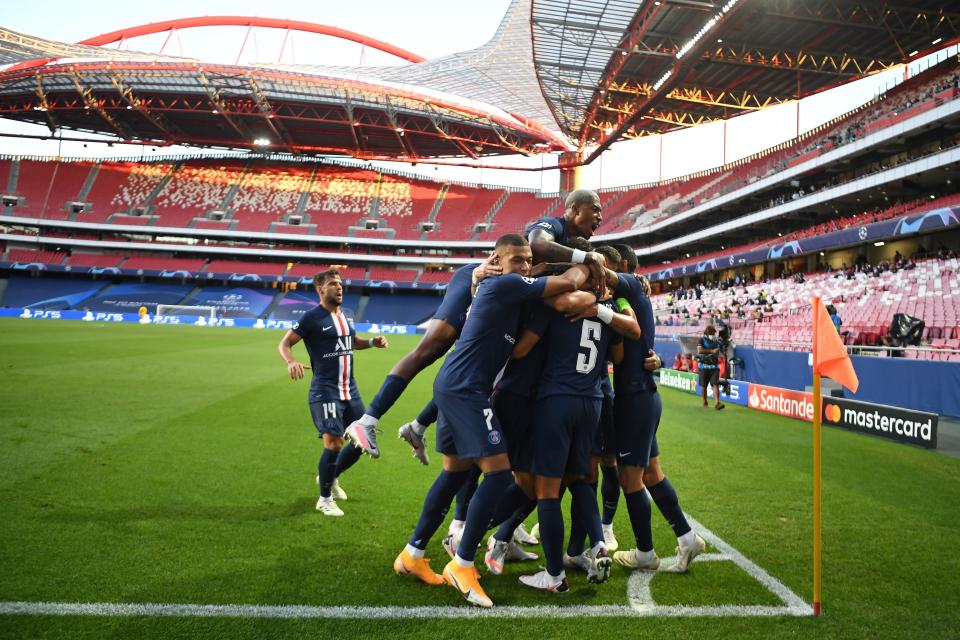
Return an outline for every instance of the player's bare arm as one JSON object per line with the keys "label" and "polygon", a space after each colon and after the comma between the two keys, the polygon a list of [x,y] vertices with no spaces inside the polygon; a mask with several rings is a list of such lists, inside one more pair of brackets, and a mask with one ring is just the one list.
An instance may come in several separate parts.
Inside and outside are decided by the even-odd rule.
{"label": "player's bare arm", "polygon": [[304,365],[297,361],[292,352],[292,347],[302,340],[301,336],[290,330],[288,330],[278,345],[278,350],[281,356],[287,365],[288,373],[292,380],[296,380],[303,379],[305,374]]}
{"label": "player's bare arm", "polygon": [[586,283],[590,275],[589,269],[584,265],[577,265],[572,267],[559,276],[547,276],[546,282],[542,296],[546,298],[552,297],[561,294],[578,290]]}
{"label": "player's bare arm", "polygon": [[544,229],[534,229],[529,233],[528,237],[535,262],[566,262],[587,265],[595,279],[599,281],[603,277],[602,266],[602,256],[595,252],[586,252],[570,248],[556,242],[554,236]]}
{"label": "player's bare arm", "polygon": [[364,350],[372,347],[379,348],[388,348],[388,339],[384,336],[377,336],[371,339],[359,338],[354,341],[354,350]]}

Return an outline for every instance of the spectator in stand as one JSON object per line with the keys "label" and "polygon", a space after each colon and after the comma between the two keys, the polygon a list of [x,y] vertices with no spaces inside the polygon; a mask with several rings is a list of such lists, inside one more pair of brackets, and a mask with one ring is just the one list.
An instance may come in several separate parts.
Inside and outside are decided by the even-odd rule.
{"label": "spectator in stand", "polygon": [[702,392],[703,408],[708,407],[707,394],[707,386],[712,386],[716,402],[715,409],[720,410],[726,406],[720,401],[719,380],[719,366],[720,344],[716,336],[716,328],[712,325],[707,325],[697,347],[699,363],[700,381]]}

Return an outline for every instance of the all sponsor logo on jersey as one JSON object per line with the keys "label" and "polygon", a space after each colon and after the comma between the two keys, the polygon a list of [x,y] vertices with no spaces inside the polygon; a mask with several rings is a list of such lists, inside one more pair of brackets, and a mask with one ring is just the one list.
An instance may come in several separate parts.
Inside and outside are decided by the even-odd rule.
{"label": "all sponsor logo on jersey", "polygon": [[928,448],[937,448],[938,414],[924,412],[839,398],[826,397],[824,400],[823,413],[824,422],[851,430],[883,437],[901,442],[911,443]]}
{"label": "all sponsor logo on jersey", "polygon": [[812,422],[814,413],[813,409],[812,394],[774,387],[756,384],[750,384],[749,400],[748,405],[752,408],[789,417],[796,418]]}

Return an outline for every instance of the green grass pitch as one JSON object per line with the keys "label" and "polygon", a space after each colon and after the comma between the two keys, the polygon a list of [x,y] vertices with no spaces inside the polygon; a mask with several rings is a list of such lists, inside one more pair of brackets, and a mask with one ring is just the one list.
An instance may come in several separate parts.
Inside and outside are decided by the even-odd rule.
{"label": "green grass pitch", "polygon": [[[362,459],[343,479],[346,518],[325,518],[314,511],[316,462],[320,449],[306,406],[307,382],[290,382],[275,349],[280,332],[13,320],[0,321],[0,601],[300,605],[468,606],[448,587],[432,588],[394,575],[390,564],[415,525],[423,497],[439,468],[438,455],[426,469],[395,436],[396,426],[413,417],[429,396],[435,368],[420,375],[383,423],[381,460]],[[828,428],[824,433],[824,614],[820,619],[792,617],[388,620],[0,616],[0,637],[232,638],[245,637],[544,638],[625,637],[742,638],[956,637],[960,630],[960,459]],[[807,424],[731,406],[723,412],[701,409],[695,397],[663,389],[665,410],[660,432],[663,465],[686,511],[809,603],[811,591],[811,435]],[[651,586],[657,603],[687,605],[778,603],[766,589],[729,563],[696,563],[688,576],[656,575]],[[560,596],[524,590],[515,576],[538,565],[530,562],[483,583],[496,604],[513,606],[626,604],[627,573],[616,566],[610,582],[595,588],[573,574],[571,592]],[[391,337],[391,349],[358,352],[355,363],[363,398],[370,400],[390,366],[416,342],[414,337]],[[676,540],[655,510],[655,544],[662,558],[671,555]],[[633,546],[623,502],[614,525],[622,544]],[[428,550],[438,570],[446,559],[437,537]]]}

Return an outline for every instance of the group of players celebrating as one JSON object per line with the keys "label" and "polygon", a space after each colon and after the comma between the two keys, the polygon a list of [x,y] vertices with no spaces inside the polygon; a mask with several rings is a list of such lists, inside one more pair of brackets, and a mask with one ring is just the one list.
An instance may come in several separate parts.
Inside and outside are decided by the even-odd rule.
{"label": "group of players celebrating", "polygon": [[[443,301],[418,346],[395,365],[365,412],[353,379],[352,350],[388,346],[385,338],[356,339],[352,322],[341,313],[342,285],[335,271],[322,272],[314,279],[321,301],[282,340],[279,349],[292,379],[304,377],[303,367],[293,356],[291,346],[303,339],[314,371],[310,392],[311,414],[325,446],[318,465],[319,511],[330,516],[344,515],[334,501],[347,498],[336,479],[365,452],[378,458],[377,425],[418,373],[452,349],[434,380],[432,399],[417,418],[399,429],[421,463],[428,463],[424,431],[436,419],[436,450],[443,455],[442,469],[425,496],[418,524],[394,562],[394,570],[430,585],[451,585],[472,605],[494,606],[480,585],[475,556],[485,534],[494,527],[483,562],[491,575],[500,575],[506,561],[537,558],[519,547],[515,541],[536,542],[521,526],[535,508],[546,567],[537,573],[519,577],[522,585],[555,593],[569,590],[566,569],[586,571],[588,582],[605,582],[614,562],[635,570],[683,572],[706,545],[685,519],[676,492],[662,472],[656,436],[662,407],[652,373],[661,363],[653,349],[655,329],[647,282],[634,274],[638,259],[627,245],[590,246],[588,240],[601,223],[601,202],[595,191],[577,190],[567,196],[564,216],[536,221],[522,235],[508,233],[498,239],[493,253],[482,263],[459,268],[448,286]],[[678,538],[676,562],[662,567],[653,547],[651,498]],[[423,554],[456,499],[457,512],[443,544],[452,558],[438,575]],[[611,524],[622,489],[637,547],[619,552]],[[566,550],[560,499],[564,490],[571,493],[571,536]],[[603,519],[597,501],[598,464],[603,475]],[[614,385],[608,377],[608,361],[614,363]]]}

